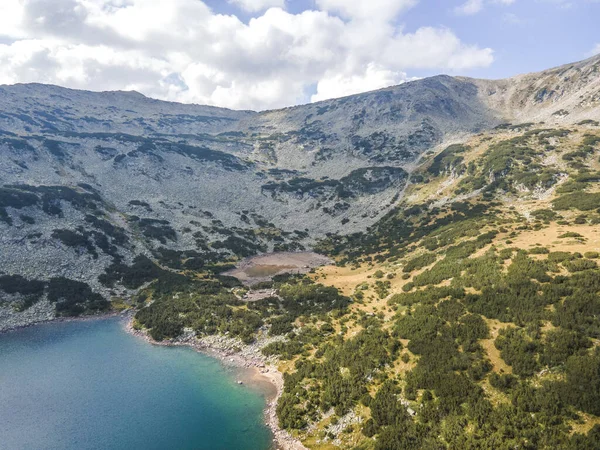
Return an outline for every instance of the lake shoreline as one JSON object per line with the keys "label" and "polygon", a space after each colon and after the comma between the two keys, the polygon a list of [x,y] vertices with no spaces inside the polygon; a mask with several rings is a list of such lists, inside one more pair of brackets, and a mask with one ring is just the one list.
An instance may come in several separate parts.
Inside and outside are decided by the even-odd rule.
{"label": "lake shoreline", "polygon": [[179,340],[155,341],[145,330],[137,330],[133,328],[134,313],[133,309],[120,312],[110,312],[105,314],[76,317],[57,317],[47,320],[10,328],[0,331],[0,336],[11,332],[34,327],[42,324],[80,322],[105,320],[114,318],[122,321],[124,330],[129,334],[142,339],[152,345],[171,347],[189,347],[201,353],[216,359],[225,366],[239,370],[237,381],[259,390],[265,395],[266,405],[263,411],[264,417],[264,422],[270,430],[273,436],[274,450],[308,450],[302,443],[288,432],[280,428],[276,412],[278,400],[282,394],[284,385],[283,374],[271,363],[264,356],[255,353],[250,357],[242,351],[237,352],[233,351],[227,346],[222,344],[227,338],[216,336],[210,336],[203,340],[189,335]]}
{"label": "lake shoreline", "polygon": [[125,321],[121,316],[101,319],[65,322],[51,322],[0,336],[0,353],[8,370],[3,375],[4,389],[0,389],[0,433],[3,449],[54,449],[77,450],[88,448],[124,449],[148,448],[268,450],[272,448],[272,434],[263,422],[264,399],[259,392],[236,384],[234,370],[226,368],[215,358],[182,348],[162,348],[150,345],[124,331]]}
{"label": "lake shoreline", "polygon": [[124,311],[111,311],[106,313],[95,315],[90,315],[74,317],[54,317],[46,320],[42,320],[3,329],[0,329],[0,336],[11,332],[29,328],[39,325],[54,323],[59,323],[80,322],[101,320],[113,318],[122,318],[133,317],[134,311],[128,309]]}
{"label": "lake shoreline", "polygon": [[[273,434],[274,448],[278,450],[308,450],[301,442],[284,429],[280,428],[276,412],[278,400],[282,394],[284,385],[283,374],[272,364],[267,361],[262,355],[249,357],[241,351],[235,352],[220,344],[226,338],[212,337],[203,340],[191,335],[175,340],[155,341],[145,330],[136,330],[133,326],[133,316],[126,321],[124,328],[130,334],[140,338],[152,345],[174,347],[179,346],[188,347],[219,360],[223,365],[240,370],[239,383],[245,383],[260,390],[265,394],[266,404],[264,411],[264,421]],[[273,388],[265,390],[265,384]]]}

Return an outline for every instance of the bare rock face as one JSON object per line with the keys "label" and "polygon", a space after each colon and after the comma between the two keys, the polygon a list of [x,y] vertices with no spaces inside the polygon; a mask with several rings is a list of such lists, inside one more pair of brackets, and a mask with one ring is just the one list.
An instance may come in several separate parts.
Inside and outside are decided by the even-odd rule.
{"label": "bare rock face", "polygon": [[471,82],[478,87],[480,100],[487,106],[508,121],[518,123],[543,121],[547,124],[570,124],[585,120],[599,120],[598,109],[600,105],[600,54],[584,61],[565,65],[538,73],[527,74],[497,81],[462,79],[466,82]]}
{"label": "bare rock face", "polygon": [[[130,293],[120,274],[121,265],[156,263],[164,270],[198,269],[207,264],[273,251],[302,251],[328,233],[350,233],[366,230],[397,204],[422,156],[447,144],[507,122],[545,121],[565,124],[597,118],[600,101],[600,58],[594,59],[508,80],[490,81],[439,76],[363,94],[275,111],[251,112],[157,101],[134,92],[87,92],[37,84],[0,86],[0,276],[21,275],[29,280],[47,280],[58,277],[87,284],[106,298]],[[14,289],[14,279],[0,277],[0,291]],[[112,289],[98,280],[111,267]]]}
{"label": "bare rock face", "polygon": [[56,315],[54,305],[46,300],[36,303],[24,311],[14,309],[14,306],[11,301],[6,303],[0,302],[0,332],[6,331],[26,326],[37,323],[44,322],[54,319]]}

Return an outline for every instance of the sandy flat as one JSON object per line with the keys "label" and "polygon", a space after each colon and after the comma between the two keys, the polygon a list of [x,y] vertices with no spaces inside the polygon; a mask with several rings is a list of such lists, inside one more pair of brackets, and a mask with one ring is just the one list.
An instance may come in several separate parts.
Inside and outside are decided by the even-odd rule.
{"label": "sandy flat", "polygon": [[332,260],[322,255],[312,252],[282,252],[280,253],[271,253],[248,258],[240,261],[235,269],[225,272],[224,275],[232,276],[239,279],[243,283],[249,286],[257,283],[271,280],[274,276],[287,273],[298,274],[308,273],[311,269],[325,265],[332,264]]}

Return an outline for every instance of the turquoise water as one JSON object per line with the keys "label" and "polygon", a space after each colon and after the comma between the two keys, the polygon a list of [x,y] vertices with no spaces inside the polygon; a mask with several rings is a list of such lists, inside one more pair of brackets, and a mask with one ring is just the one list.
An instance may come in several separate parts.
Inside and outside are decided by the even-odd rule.
{"label": "turquoise water", "polygon": [[261,394],[247,387],[236,384],[235,375],[215,360],[187,348],[172,348],[152,346],[124,331],[120,319],[47,324],[0,335],[0,449],[5,450],[61,450],[124,449],[265,450],[270,448],[271,434],[263,424],[262,411],[265,401]]}

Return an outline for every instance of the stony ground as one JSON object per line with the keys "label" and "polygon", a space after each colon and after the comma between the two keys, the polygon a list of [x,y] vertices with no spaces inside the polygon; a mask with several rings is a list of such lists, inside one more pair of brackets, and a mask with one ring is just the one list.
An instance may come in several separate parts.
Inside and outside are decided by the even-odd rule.
{"label": "stony ground", "polygon": [[312,269],[334,263],[331,259],[313,252],[299,252],[295,253],[287,252],[265,254],[248,258],[241,261],[236,268],[224,273],[226,275],[236,277],[246,285],[251,286],[258,283],[271,280],[273,276],[284,273],[303,274],[307,273]]}

